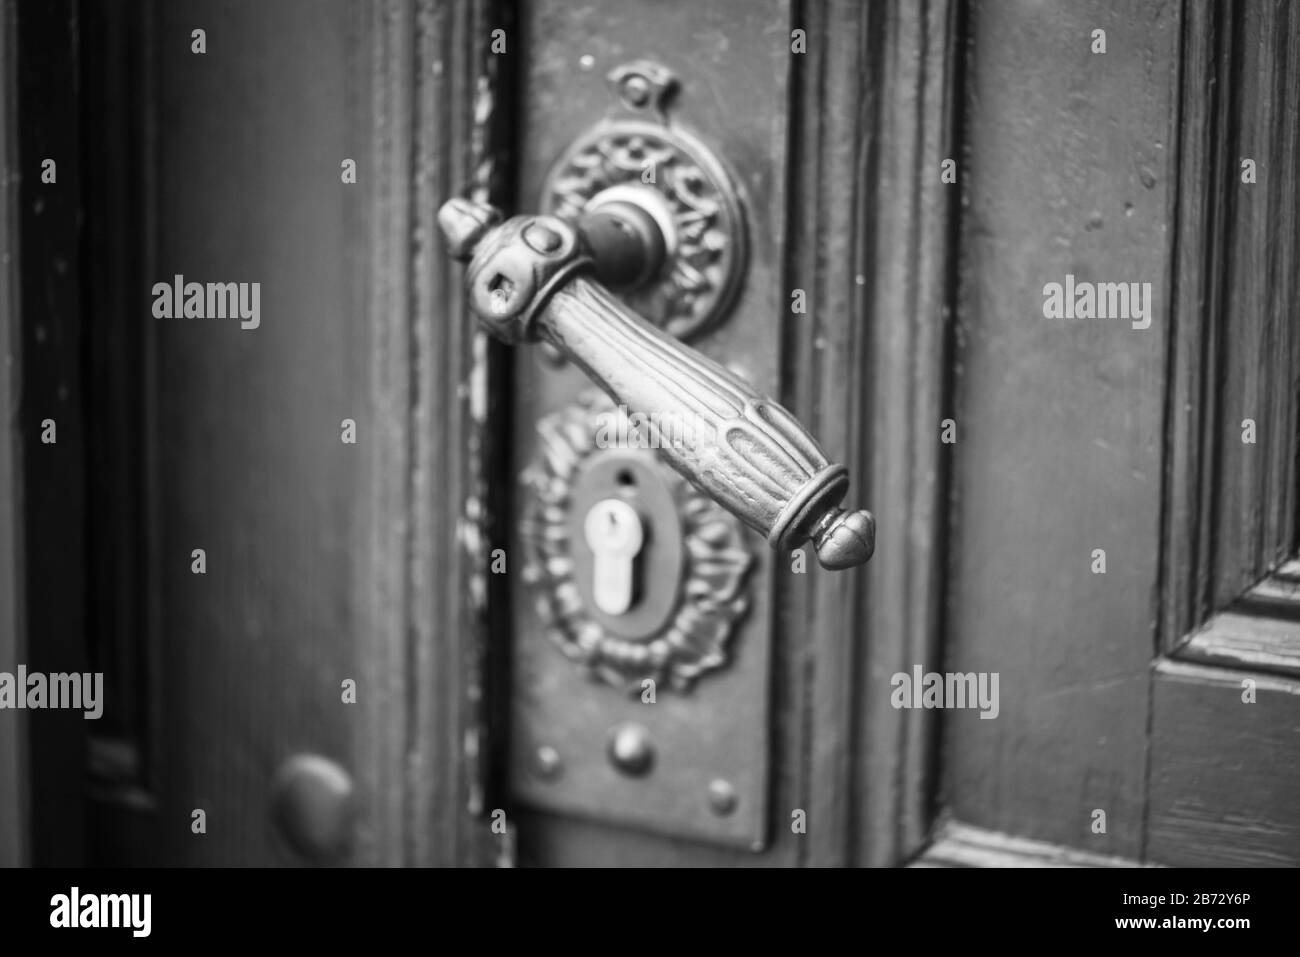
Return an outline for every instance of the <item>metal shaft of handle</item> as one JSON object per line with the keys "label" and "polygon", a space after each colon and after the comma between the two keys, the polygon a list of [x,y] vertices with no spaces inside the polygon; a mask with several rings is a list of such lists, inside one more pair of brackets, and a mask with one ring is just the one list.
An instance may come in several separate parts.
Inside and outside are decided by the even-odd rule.
{"label": "metal shaft of handle", "polygon": [[812,538],[822,565],[836,570],[867,562],[874,548],[874,519],[867,510],[848,511],[838,506],[848,487],[847,469],[830,463],[813,438],[783,407],[760,394],[741,378],[639,317],[589,276],[595,263],[571,225],[550,217],[518,217],[498,225],[495,210],[454,199],[439,213],[453,256],[472,258],[467,277],[471,307],[492,333],[508,343],[548,340],[630,413],[641,413],[663,458],[692,483],[763,534],[774,548],[784,551]]}

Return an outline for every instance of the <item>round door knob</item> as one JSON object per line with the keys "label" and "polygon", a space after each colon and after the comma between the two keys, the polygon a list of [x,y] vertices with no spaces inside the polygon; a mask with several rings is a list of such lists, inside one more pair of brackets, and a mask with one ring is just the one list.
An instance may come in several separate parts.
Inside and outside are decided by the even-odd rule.
{"label": "round door knob", "polygon": [[300,754],[287,759],[277,771],[271,787],[272,817],[281,836],[300,857],[312,863],[332,863],[342,858],[350,852],[354,823],[354,791],[351,777],[339,764],[318,755]]}

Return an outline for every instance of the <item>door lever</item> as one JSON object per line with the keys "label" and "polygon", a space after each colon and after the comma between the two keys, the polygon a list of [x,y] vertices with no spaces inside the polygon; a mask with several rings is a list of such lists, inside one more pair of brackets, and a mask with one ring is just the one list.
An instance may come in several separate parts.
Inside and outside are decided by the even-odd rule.
{"label": "door lever", "polygon": [[457,198],[444,204],[437,215],[452,257],[467,262],[466,287],[470,308],[493,336],[509,344],[547,341],[622,406],[647,423],[651,444],[687,480],[768,538],[769,545],[783,553],[811,538],[822,566],[838,570],[867,562],[874,549],[875,521],[870,512],[839,507],[849,485],[846,467],[831,463],[813,438],[787,410],[717,363],[641,318],[609,292],[602,280],[618,287],[657,271],[664,243],[654,221],[631,203],[613,203],[570,223],[550,215],[519,216],[503,221],[495,208]]}

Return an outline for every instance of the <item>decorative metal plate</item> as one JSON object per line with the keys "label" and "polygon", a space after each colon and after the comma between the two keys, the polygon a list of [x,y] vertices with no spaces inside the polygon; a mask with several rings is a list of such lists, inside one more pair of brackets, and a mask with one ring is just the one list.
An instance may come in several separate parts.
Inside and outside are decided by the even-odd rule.
{"label": "decorative metal plate", "polygon": [[[764,846],[768,796],[771,567],[764,539],[692,487],[641,443],[639,425],[596,389],[585,389],[570,403],[542,416],[528,436],[514,544],[521,554],[527,599],[514,605],[517,641],[512,653],[512,720],[509,774],[512,794],[526,804],[556,812],[758,850]],[[636,494],[626,496],[645,522],[647,548],[634,604],[620,616],[603,614],[591,597],[592,555],[583,556],[585,512],[632,483]]]}
{"label": "decorative metal plate", "polygon": [[695,136],[667,120],[666,108],[677,84],[665,67],[640,61],[614,69],[607,78],[631,116],[603,121],[573,142],[547,175],[540,202],[541,211],[568,219],[616,200],[630,200],[650,212],[665,235],[666,257],[658,276],[637,288],[617,291],[627,304],[644,317],[684,340],[699,334],[724,316],[739,289],[746,261],[745,226],[739,192],[721,160]]}
{"label": "decorative metal plate", "polygon": [[[579,369],[523,357],[517,362],[516,447],[519,462],[535,464],[515,499],[508,551],[530,569],[511,583],[510,724],[506,778],[511,799],[539,811],[532,824],[543,841],[556,818],[579,818],[614,828],[635,828],[689,841],[761,850],[768,839],[771,767],[774,559],[761,533],[729,523],[724,531],[690,512],[689,491],[651,450],[605,448],[571,407],[589,386]],[[602,115],[599,90],[568,91],[575,75],[557,74],[525,91],[527,139],[536,148],[520,162],[521,186],[537,207],[566,218],[613,201],[634,202],[654,218],[667,239],[663,267],[646,285],[612,290],[637,312],[678,337],[698,339],[707,327],[714,346],[771,382],[779,355],[779,338],[718,326],[735,303],[766,300],[749,288],[767,289],[780,275],[772,244],[748,244],[749,216],[765,223],[779,220],[785,189],[779,177],[752,207],[736,176],[704,143],[721,149],[721,139],[689,132],[687,109],[668,111],[676,83],[665,68],[639,61],[608,73],[618,102],[594,127],[585,126]],[[578,516],[609,493],[609,475],[626,465],[636,478],[650,545],[670,545],[642,555],[636,600],[621,616],[603,615],[588,593]],[[721,123],[712,96],[688,106],[700,132]],[[758,142],[768,127],[735,117],[727,141]],[[699,592],[721,603],[690,620],[681,620]],[[649,648],[675,628],[682,647],[667,657]],[[747,318],[747,326],[776,330],[770,309]],[[777,173],[760,155],[746,154],[745,169]],[[731,549],[741,549],[750,557],[743,577]],[[666,600],[659,583],[672,584]]]}
{"label": "decorative metal plate", "polygon": [[[522,475],[525,502],[520,534],[525,547],[524,579],[535,589],[537,611],[549,638],[587,674],[640,695],[646,679],[686,691],[699,676],[726,665],[728,639],[749,605],[744,581],[754,561],[741,522],[658,460],[649,446],[647,431],[597,390],[586,390],[576,404],[539,420],[540,455]],[[633,501],[649,529],[643,592],[638,607],[620,616],[603,615],[591,599],[589,584],[593,559],[580,531],[585,515],[597,501],[612,494]]]}

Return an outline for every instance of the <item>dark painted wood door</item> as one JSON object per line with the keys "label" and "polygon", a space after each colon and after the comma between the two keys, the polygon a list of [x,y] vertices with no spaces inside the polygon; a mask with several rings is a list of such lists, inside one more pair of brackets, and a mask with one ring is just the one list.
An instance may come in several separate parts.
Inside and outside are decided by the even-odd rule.
{"label": "dark painted wood door", "polygon": [[[485,641],[483,604],[471,604],[485,481],[472,453],[486,361],[475,354],[470,324],[447,321],[457,299],[432,223],[438,201],[482,176],[480,165],[492,152],[486,66],[475,38],[488,36],[483,5],[456,3],[6,3],[20,75],[17,155],[6,183],[23,211],[22,320],[21,466],[26,534],[5,539],[25,543],[25,633],[13,656],[37,669],[104,672],[107,710],[99,722],[57,715],[28,718],[30,793],[16,809],[31,818],[14,841],[16,859],[41,863],[244,865],[480,863],[499,853],[481,808],[487,760],[470,755]],[[158,288],[192,283],[258,291],[257,319],[160,306]],[[44,418],[57,419],[57,445],[41,443]],[[42,160],[57,159],[57,181],[41,182]]]}
{"label": "dark painted wood door", "polygon": [[[21,296],[21,434],[0,481],[32,490],[0,537],[23,545],[24,578],[0,561],[0,595],[22,591],[22,641],[0,649],[51,670],[95,667],[110,688],[105,721],[31,722],[24,738],[0,735],[0,763],[31,767],[30,835],[0,829],[0,852],[43,863],[340,864],[879,865],[905,863],[1295,863],[1300,857],[1296,795],[1296,333],[1297,15],[1285,2],[1102,3],[971,0],[632,2],[188,2],[5,6],[23,49],[18,115],[4,126],[23,177],[8,178],[3,209],[20,209],[22,268],[5,279]],[[832,572],[743,536],[744,597],[708,675],[630,696],[577,669],[544,604],[554,570],[529,564],[533,496],[584,378],[541,349],[508,350],[476,328],[435,218],[442,201],[460,195],[525,213],[544,207],[574,140],[646,106],[608,89],[606,75],[639,62],[671,72],[676,96],[637,121],[715,154],[737,189],[748,252],[731,311],[688,341],[783,402],[852,475],[852,498],[876,512],[877,554],[864,569]],[[260,321],[158,315],[153,289],[182,282],[260,284]],[[898,689],[930,674],[998,677],[979,707]],[[636,745],[655,747],[651,773],[624,774]],[[33,173],[51,151],[65,156],[56,185]],[[57,446],[39,440],[47,417],[60,420]]]}
{"label": "dark painted wood door", "polygon": [[[783,401],[855,476],[854,497],[901,495],[908,508],[880,515],[882,534],[896,539],[905,523],[938,528],[936,449],[911,445],[912,418],[935,417],[942,325],[916,321],[901,338],[869,322],[872,311],[943,313],[946,266],[917,252],[946,242],[954,193],[920,171],[939,165],[950,105],[942,75],[956,27],[952,9],[723,3],[697,7],[611,3],[582,23],[560,5],[414,2],[261,5],[196,3],[58,6],[15,22],[79,69],[34,71],[33,87],[52,82],[67,105],[25,123],[66,137],[59,217],[31,222],[27,249],[42,231],[83,251],[73,264],[28,256],[26,365],[25,482],[48,493],[29,504],[29,590],[32,661],[104,670],[112,694],[101,725],[69,724],[33,770],[39,813],[26,853],[36,862],[163,863],[836,863],[897,861],[925,838],[926,763],[923,726],[860,695],[862,677],[930,642],[935,614],[896,583],[934,584],[929,543],[900,563],[836,575],[770,552],[754,537],[744,623],[720,678],[662,704],[729,766],[688,793],[696,819],[724,821],[718,835],[542,809],[519,788],[517,703],[541,692],[517,681],[521,647],[542,640],[523,616],[517,483],[544,394],[536,356],[511,355],[474,328],[433,218],[440,202],[456,194],[529,209],[548,164],[609,105],[604,75],[633,59],[656,59],[680,78],[679,124],[739,180],[747,270],[730,316],[694,344]],[[188,283],[259,286],[258,320],[185,316]],[[67,402],[57,458],[37,438],[50,402]],[[896,44],[929,51],[877,76],[867,66]],[[59,605],[45,589],[53,579],[85,591],[85,605]],[[42,139],[29,135],[22,163],[39,167]],[[876,627],[892,637],[867,644],[851,637]],[[23,203],[48,202],[28,178]],[[744,694],[709,698],[729,681]],[[61,332],[46,346],[40,318]],[[707,705],[698,724],[686,701]]]}
{"label": "dark painted wood door", "polygon": [[[939,804],[952,822],[941,855],[987,860],[1014,844],[997,835],[1015,835],[1106,857],[1170,864],[1295,864],[1300,858],[1296,795],[1294,580],[1297,421],[1295,292],[1297,43],[1300,23],[1289,4],[1243,3],[1033,5],[972,3],[965,85],[963,207],[952,407],[959,439],[951,448],[951,514],[944,668],[1001,672],[1001,712],[996,720],[945,720]],[[1046,318],[1048,284],[1148,283],[1147,316]]]}

